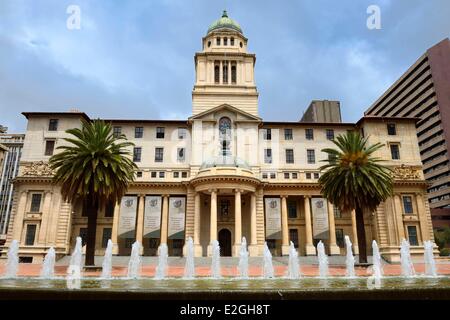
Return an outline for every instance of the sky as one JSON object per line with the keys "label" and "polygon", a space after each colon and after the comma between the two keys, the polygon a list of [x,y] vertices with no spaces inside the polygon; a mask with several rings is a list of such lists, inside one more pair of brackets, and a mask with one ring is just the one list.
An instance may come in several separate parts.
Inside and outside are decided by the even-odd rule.
{"label": "sky", "polygon": [[[430,47],[450,36],[450,0],[283,0],[89,0],[0,0],[0,125],[8,126],[11,133],[23,132],[26,128],[26,119],[21,113],[25,111],[51,112],[78,109],[93,118],[124,119],[185,119],[191,115],[191,97],[194,81],[194,54],[201,50],[201,41],[211,23],[221,17],[222,9],[227,9],[229,16],[240,24],[248,41],[249,51],[256,54],[255,78],[259,93],[259,114],[265,121],[290,121],[299,120],[312,99],[340,100],[344,122],[356,122],[366,109]],[[77,5],[80,10],[80,29],[67,29],[67,7]],[[381,29],[368,29],[367,20],[371,14],[366,11],[371,4],[380,7]]]}

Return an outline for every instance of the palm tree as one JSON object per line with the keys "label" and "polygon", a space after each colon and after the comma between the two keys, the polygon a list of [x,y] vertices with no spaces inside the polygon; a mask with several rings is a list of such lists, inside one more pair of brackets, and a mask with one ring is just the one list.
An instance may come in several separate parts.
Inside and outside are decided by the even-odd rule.
{"label": "palm tree", "polygon": [[339,149],[328,148],[321,150],[328,154],[328,160],[323,161],[328,163],[319,169],[324,172],[321,176],[319,180],[322,195],[343,212],[347,212],[355,210],[356,216],[357,232],[359,251],[359,263],[367,263],[366,242],[364,226],[364,217],[363,213],[366,211],[374,211],[380,203],[386,200],[393,192],[393,185],[392,170],[380,164],[383,160],[373,156],[373,153],[385,145],[378,143],[368,146],[368,138],[364,138],[357,132],[349,131],[344,135],[340,135],[332,141]]}
{"label": "palm tree", "polygon": [[63,139],[70,144],[58,147],[62,151],[51,157],[49,163],[51,168],[56,171],[53,179],[54,183],[60,185],[63,198],[73,204],[81,200],[83,204],[83,210],[87,209],[88,221],[85,266],[94,266],[97,214],[99,209],[104,207],[107,202],[118,203],[126,191],[129,185],[134,179],[134,173],[138,166],[129,158],[130,153],[127,148],[134,145],[126,139],[124,135],[115,136],[112,132],[111,124],[97,119],[91,122],[82,121],[82,128],[69,129],[65,132],[72,136]]}

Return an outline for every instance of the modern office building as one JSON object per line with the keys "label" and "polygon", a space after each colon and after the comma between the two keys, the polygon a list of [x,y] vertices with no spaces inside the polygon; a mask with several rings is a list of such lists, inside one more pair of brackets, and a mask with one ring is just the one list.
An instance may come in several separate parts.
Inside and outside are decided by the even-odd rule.
{"label": "modern office building", "polygon": [[[321,196],[319,183],[321,161],[327,157],[321,149],[334,146],[331,139],[350,130],[356,130],[368,136],[370,145],[382,141],[387,145],[375,153],[393,169],[395,194],[373,212],[365,212],[365,226],[369,253],[372,239],[378,240],[381,253],[389,261],[398,261],[400,242],[404,237],[410,240],[412,255],[423,255],[423,241],[433,239],[430,214],[415,127],[416,119],[364,117],[356,123],[328,122],[274,122],[260,119],[258,109],[258,93],[254,77],[255,55],[248,51],[248,41],[239,25],[224,12],[223,16],[211,25],[202,41],[202,51],[195,54],[195,83],[192,95],[192,115],[186,120],[156,120],[104,119],[112,124],[114,134],[125,134],[135,145],[131,151],[138,168],[135,181],[119,204],[109,204],[99,211],[97,233],[97,254],[103,254],[109,238],[116,244],[114,255],[130,255],[132,242],[138,241],[143,244],[143,255],[156,255],[160,243],[168,244],[170,256],[183,255],[187,238],[193,238],[196,256],[209,256],[213,241],[219,241],[223,256],[236,256],[244,236],[247,240],[250,256],[262,256],[265,241],[274,255],[287,255],[291,240],[301,255],[316,255],[316,243],[322,239],[329,255],[345,255],[344,236],[349,235],[358,253],[355,212],[341,212]],[[21,261],[40,262],[49,248],[54,247],[59,256],[70,254],[77,236],[86,237],[87,217],[81,203],[67,203],[62,199],[59,186],[52,184],[52,171],[47,164],[57,147],[66,143],[67,129],[81,127],[81,120],[90,121],[89,115],[79,112],[56,113],[44,112],[23,112],[28,122],[19,174],[15,181],[16,189],[7,245],[15,238],[20,242]]]}
{"label": "modern office building", "polygon": [[313,100],[307,109],[304,113],[300,121],[303,122],[338,123],[342,122],[341,112],[340,107],[340,101],[318,100]]}
{"label": "modern office building", "polygon": [[429,49],[366,111],[365,116],[390,117],[415,117],[420,119],[416,125],[421,157],[426,180],[429,182],[428,193],[428,198],[435,227],[440,228],[445,225],[450,226],[450,89],[450,40],[447,38]]}

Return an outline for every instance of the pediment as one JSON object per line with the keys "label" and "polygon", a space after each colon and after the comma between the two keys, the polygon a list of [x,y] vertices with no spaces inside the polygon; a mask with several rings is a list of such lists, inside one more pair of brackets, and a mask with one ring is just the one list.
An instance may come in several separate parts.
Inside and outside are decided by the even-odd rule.
{"label": "pediment", "polygon": [[205,111],[198,114],[190,117],[188,121],[198,120],[211,121],[215,121],[219,118],[225,114],[233,114],[236,121],[241,122],[239,121],[248,122],[261,122],[262,120],[261,118],[253,115],[247,112],[241,110],[228,104],[223,104]]}

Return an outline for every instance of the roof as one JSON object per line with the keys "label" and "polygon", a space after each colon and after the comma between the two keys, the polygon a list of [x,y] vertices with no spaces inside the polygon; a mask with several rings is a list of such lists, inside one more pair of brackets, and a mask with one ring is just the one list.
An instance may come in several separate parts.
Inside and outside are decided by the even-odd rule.
{"label": "roof", "polygon": [[394,122],[392,121],[399,122],[399,121],[406,122],[413,122],[415,123],[419,121],[420,119],[421,118],[413,117],[391,117],[373,116],[363,116],[356,124],[357,126],[361,125],[363,122],[368,121],[374,120],[382,122]]}
{"label": "roof", "polygon": [[24,115],[28,120],[30,116],[75,116],[84,118],[86,121],[90,121],[91,120],[88,115],[82,112],[22,112],[23,116]]}
{"label": "roof", "polygon": [[243,32],[239,24],[235,21],[228,17],[227,12],[228,11],[224,10],[221,18],[212,23],[208,29],[207,34],[220,29],[231,29],[238,32],[242,34]]}

